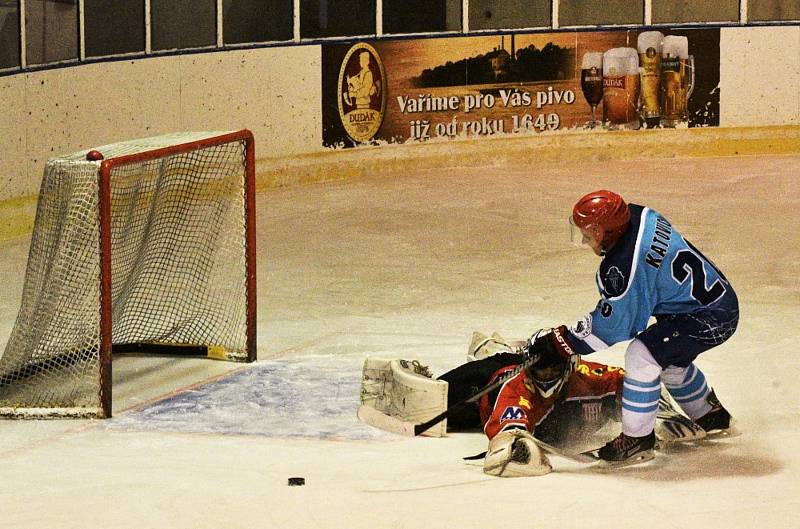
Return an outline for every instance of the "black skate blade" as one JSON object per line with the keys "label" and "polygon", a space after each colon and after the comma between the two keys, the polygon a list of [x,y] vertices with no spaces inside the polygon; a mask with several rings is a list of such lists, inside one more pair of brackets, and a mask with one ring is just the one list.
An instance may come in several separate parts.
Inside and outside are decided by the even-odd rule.
{"label": "black skate blade", "polygon": [[705,440],[710,440],[739,437],[742,433],[741,431],[737,426],[735,419],[731,419],[728,429],[706,431]]}

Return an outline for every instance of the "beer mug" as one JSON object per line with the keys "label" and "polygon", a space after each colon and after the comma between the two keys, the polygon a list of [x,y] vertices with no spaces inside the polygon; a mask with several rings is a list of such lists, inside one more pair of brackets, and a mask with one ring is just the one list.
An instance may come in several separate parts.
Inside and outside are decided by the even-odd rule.
{"label": "beer mug", "polygon": [[659,125],[661,113],[660,100],[661,60],[663,33],[656,31],[649,31],[641,33],[638,37],[637,43],[640,65],[641,86],[640,93],[640,117],[646,123],[648,128],[653,128]]}
{"label": "beer mug", "polygon": [[660,101],[661,107],[661,125],[665,127],[675,127],[681,123],[688,122],[688,101],[694,89],[695,79],[694,58],[688,52],[688,37],[676,36],[666,36],[662,41]]}
{"label": "beer mug", "polygon": [[603,91],[602,52],[588,52],[583,55],[581,70],[581,87],[584,96],[591,109],[591,120],[584,125],[588,128],[594,128],[602,123],[596,120],[595,112],[596,108],[603,98]]}
{"label": "beer mug", "polygon": [[612,48],[603,54],[603,107],[604,121],[609,128],[626,128],[639,129],[638,105],[640,88],[639,57],[636,48]]}

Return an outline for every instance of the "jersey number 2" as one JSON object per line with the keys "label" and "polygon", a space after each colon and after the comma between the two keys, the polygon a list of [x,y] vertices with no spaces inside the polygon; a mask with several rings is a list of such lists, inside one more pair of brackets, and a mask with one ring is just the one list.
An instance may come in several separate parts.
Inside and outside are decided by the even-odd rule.
{"label": "jersey number 2", "polygon": [[672,275],[679,284],[683,284],[691,274],[691,296],[705,306],[709,305],[722,297],[727,290],[720,280],[716,280],[707,290],[706,285],[706,273],[701,258],[694,253],[688,250],[681,250],[677,254],[672,263]]}

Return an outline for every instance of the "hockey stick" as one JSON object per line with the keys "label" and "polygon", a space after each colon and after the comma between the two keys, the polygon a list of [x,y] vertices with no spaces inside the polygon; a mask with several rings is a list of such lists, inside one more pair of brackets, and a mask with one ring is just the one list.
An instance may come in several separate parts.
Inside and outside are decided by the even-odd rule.
{"label": "hockey stick", "polygon": [[475,402],[485,395],[496,389],[536,361],[538,357],[531,356],[527,358],[512,371],[484,387],[472,395],[448,407],[445,411],[422,423],[413,423],[390,416],[376,409],[362,404],[358,409],[357,416],[362,421],[377,428],[404,436],[413,437],[420,435],[465,406]]}
{"label": "hockey stick", "polygon": [[592,452],[574,452],[563,450],[538,439],[534,437],[535,443],[544,451],[572,461],[582,463],[595,463],[600,459]]}

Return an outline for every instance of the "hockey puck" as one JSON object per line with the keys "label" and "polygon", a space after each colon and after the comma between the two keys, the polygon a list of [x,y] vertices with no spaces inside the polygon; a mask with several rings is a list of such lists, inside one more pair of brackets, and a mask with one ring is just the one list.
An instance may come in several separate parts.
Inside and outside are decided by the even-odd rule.
{"label": "hockey puck", "polygon": [[305,478],[301,477],[291,477],[289,478],[288,479],[288,486],[301,486],[305,485]]}

